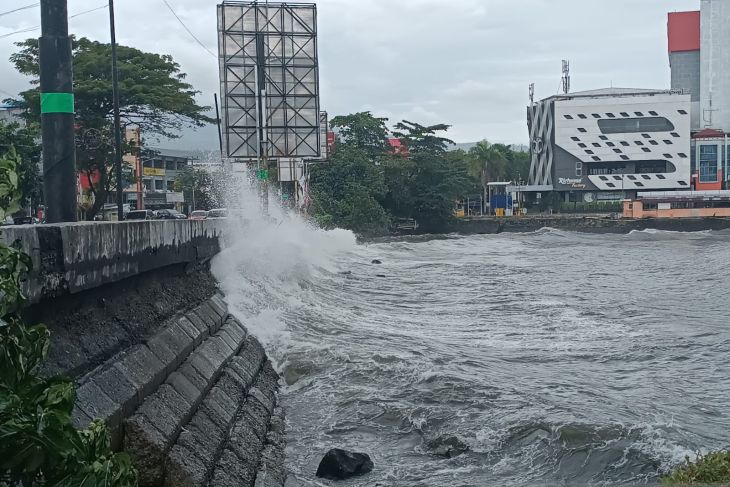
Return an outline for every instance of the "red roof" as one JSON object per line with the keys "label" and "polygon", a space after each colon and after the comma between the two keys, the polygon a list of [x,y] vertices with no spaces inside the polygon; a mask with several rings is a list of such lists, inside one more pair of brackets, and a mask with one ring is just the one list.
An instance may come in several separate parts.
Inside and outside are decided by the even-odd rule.
{"label": "red roof", "polygon": [[725,132],[714,129],[708,128],[695,133],[692,137],[696,139],[717,138],[725,138]]}
{"label": "red roof", "polygon": [[395,149],[397,149],[401,147],[402,145],[402,143],[400,139],[396,138],[389,138],[388,141],[391,147]]}
{"label": "red roof", "polygon": [[683,52],[700,50],[701,42],[701,20],[700,11],[692,11],[688,12],[676,12],[668,14],[668,44],[669,52]]}

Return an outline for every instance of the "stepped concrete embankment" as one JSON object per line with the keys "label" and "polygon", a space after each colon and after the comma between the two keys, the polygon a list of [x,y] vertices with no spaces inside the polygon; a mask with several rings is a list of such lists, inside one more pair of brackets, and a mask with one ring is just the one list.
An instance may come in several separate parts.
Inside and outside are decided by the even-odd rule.
{"label": "stepped concrete embankment", "polygon": [[141,486],[283,486],[286,480],[284,465],[284,413],[278,402],[279,378],[260,343],[239,320],[229,314],[227,304],[209,271],[209,261],[220,251],[227,220],[195,221],[169,221],[67,224],[5,227],[1,237],[8,243],[17,243],[31,258],[34,265],[24,285],[30,304],[24,312],[30,322],[44,322],[52,332],[52,343],[45,372],[73,376],[78,385],[74,420],[79,427],[102,418],[111,426],[115,448],[128,452],[139,470]]}

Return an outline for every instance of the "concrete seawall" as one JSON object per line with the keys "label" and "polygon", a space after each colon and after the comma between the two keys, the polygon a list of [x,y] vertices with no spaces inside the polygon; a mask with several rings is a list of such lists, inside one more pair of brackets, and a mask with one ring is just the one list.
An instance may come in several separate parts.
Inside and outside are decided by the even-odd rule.
{"label": "concrete seawall", "polygon": [[24,312],[29,322],[43,321],[51,331],[51,349],[45,372],[71,375],[78,383],[74,421],[79,427],[101,418],[111,426],[115,448],[129,452],[139,470],[141,486],[283,486],[286,480],[284,465],[284,413],[278,402],[278,376],[260,343],[229,313],[224,297],[219,292],[209,270],[209,261],[220,251],[226,221],[167,221],[3,227],[2,238],[7,244],[16,242],[33,259],[33,268],[24,286],[31,304]]}
{"label": "concrete seawall", "polygon": [[479,234],[519,233],[532,232],[545,228],[553,228],[568,231],[573,231],[589,233],[605,233],[626,234],[632,231],[641,231],[649,229],[667,231],[690,232],[711,230],[716,231],[730,229],[730,218],[693,218],[671,219],[626,219],[597,216],[567,215],[557,215],[555,216],[537,216],[502,218],[475,218],[459,219],[446,228],[444,233]]}

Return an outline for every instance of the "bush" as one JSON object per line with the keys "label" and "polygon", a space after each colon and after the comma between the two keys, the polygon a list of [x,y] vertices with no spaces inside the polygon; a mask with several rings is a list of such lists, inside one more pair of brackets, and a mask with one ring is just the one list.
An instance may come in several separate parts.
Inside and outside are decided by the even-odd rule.
{"label": "bush", "polygon": [[699,455],[695,462],[691,462],[688,456],[686,459],[686,463],[676,468],[669,474],[662,478],[662,485],[695,485],[700,484],[704,485],[711,484],[730,484],[730,451],[726,451],[704,455]]}
{"label": "bush", "polygon": [[[109,430],[103,422],[97,421],[84,430],[75,429],[72,422],[72,412],[76,398],[74,384],[71,380],[60,377],[42,377],[39,371],[49,349],[49,331],[42,325],[26,326],[18,313],[26,302],[19,283],[33,262],[16,246],[0,244],[0,485],[23,486],[125,487],[137,485],[137,474],[128,457],[123,454],[115,454],[111,451]],[[0,157],[0,216],[16,208],[18,200],[18,179],[15,172],[17,160],[13,151],[8,156]]]}

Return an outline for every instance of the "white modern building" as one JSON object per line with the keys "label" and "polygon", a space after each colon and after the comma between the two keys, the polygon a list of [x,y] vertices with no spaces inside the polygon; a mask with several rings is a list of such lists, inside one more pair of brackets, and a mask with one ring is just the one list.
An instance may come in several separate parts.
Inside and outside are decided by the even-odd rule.
{"label": "white modern building", "polygon": [[618,200],[635,195],[636,191],[690,189],[691,181],[690,94],[664,90],[608,88],[553,96],[532,104],[528,109],[528,125],[530,133],[532,162],[529,180],[529,185],[538,190],[553,190],[561,192],[567,201]]}

